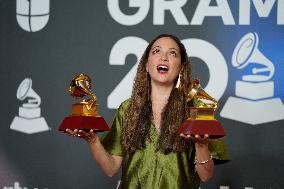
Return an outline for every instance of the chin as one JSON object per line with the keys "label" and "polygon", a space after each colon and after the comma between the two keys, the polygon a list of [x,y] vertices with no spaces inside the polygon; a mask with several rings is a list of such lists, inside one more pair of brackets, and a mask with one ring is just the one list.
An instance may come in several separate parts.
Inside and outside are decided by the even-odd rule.
{"label": "chin", "polygon": [[166,80],[153,80],[153,83],[160,86],[172,86],[175,84],[173,82]]}

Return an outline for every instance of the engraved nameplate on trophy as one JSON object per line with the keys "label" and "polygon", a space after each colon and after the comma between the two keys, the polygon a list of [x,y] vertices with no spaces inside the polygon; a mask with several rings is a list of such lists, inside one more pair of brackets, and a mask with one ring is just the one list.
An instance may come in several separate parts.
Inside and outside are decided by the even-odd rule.
{"label": "engraved nameplate on trophy", "polygon": [[[72,112],[70,116],[65,117],[59,128],[60,131],[64,131],[68,128],[73,130],[75,129],[88,130],[92,129],[97,132],[101,131],[105,131],[109,130],[109,128],[103,117],[99,115],[97,108],[98,104],[97,103],[97,99],[95,95],[91,90],[91,81],[90,77],[84,74],[79,75],[74,77],[71,82],[69,86],[69,94],[76,98],[81,98],[82,101],[78,103],[72,104]],[[92,99],[82,99],[82,98],[89,95]]]}
{"label": "engraved nameplate on trophy", "polygon": [[225,132],[224,129],[219,121],[215,119],[215,115],[218,105],[218,104],[217,100],[213,98],[204,91],[201,86],[199,80],[195,79],[189,89],[188,95],[187,98],[187,102],[188,102],[194,98],[198,101],[194,107],[190,107],[190,117],[186,120],[183,122],[178,131],[180,133],[194,135],[203,135],[208,134],[210,138],[219,138],[225,136]]}

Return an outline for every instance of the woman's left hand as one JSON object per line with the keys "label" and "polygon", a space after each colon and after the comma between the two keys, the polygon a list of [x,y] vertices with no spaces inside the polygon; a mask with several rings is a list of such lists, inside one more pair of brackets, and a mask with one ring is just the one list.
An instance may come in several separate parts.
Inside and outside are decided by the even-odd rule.
{"label": "woman's left hand", "polygon": [[76,137],[84,139],[88,144],[89,142],[89,144],[97,141],[98,139],[98,137],[93,129],[89,130],[91,131],[86,131],[77,129],[73,130],[69,129],[66,129],[65,132],[66,133],[70,136]]}
{"label": "woman's left hand", "polygon": [[206,134],[202,136],[200,135],[189,135],[191,134],[187,135],[182,133],[179,135],[184,138],[193,140],[195,143],[202,144],[208,144],[209,140],[210,142],[209,135],[210,134]]}

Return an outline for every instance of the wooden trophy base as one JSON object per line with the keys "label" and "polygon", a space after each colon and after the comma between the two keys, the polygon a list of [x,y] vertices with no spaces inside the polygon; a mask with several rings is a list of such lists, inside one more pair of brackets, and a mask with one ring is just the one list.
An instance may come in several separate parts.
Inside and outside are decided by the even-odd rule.
{"label": "wooden trophy base", "polygon": [[99,116],[95,117],[96,116],[67,116],[69,117],[65,117],[58,130],[61,131],[66,131],[64,130],[68,129],[75,130],[73,129],[83,130],[89,130],[93,129],[96,132],[106,131],[110,130],[110,129],[105,121],[103,117]]}
{"label": "wooden trophy base", "polygon": [[188,135],[199,135],[204,136],[202,135],[208,134],[211,139],[224,137],[225,136],[225,132],[223,127],[219,121],[214,118],[215,110],[211,108],[197,107],[191,107],[190,110],[190,118],[183,122],[180,128],[179,128],[178,132],[181,133]]}
{"label": "wooden trophy base", "polygon": [[87,130],[87,131],[92,129],[97,132],[106,131],[110,130],[106,122],[103,117],[99,116],[97,110],[97,105],[93,106],[92,107],[88,109],[86,104],[82,103],[72,104],[72,113],[69,117],[65,117],[58,130],[61,131],[66,131],[64,130],[68,129],[75,130],[73,129],[83,130]]}
{"label": "wooden trophy base", "polygon": [[182,133],[186,135],[188,134],[193,135],[199,135],[203,136],[203,135],[207,134],[210,136],[208,137],[214,139],[216,138],[220,138],[225,136],[225,132],[223,127],[222,126],[219,121],[215,120],[201,120],[193,119],[189,119],[185,121],[184,121],[178,131],[180,133]]}

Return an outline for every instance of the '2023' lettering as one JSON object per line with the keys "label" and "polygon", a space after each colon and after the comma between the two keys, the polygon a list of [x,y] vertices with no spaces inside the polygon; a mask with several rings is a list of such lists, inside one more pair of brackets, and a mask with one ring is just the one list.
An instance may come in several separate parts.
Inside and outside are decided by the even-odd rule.
{"label": "'2023' lettering", "polygon": [[[109,60],[109,65],[125,65],[125,60],[128,55],[131,54],[135,55],[137,58],[137,62],[131,69],[123,78],[110,94],[107,99],[107,107],[110,109],[117,109],[121,102],[125,100],[131,96],[132,87],[138,64],[141,57],[148,44],[148,42],[138,37],[133,36],[129,36],[121,39],[116,42],[112,48],[110,53]],[[191,57],[196,57],[202,60],[208,66],[209,74],[209,80],[207,85],[204,90],[209,94],[215,98],[220,99],[225,91],[228,81],[228,70],[226,62],[224,57],[220,51],[216,47],[210,43],[204,40],[192,38],[181,40]]]}

